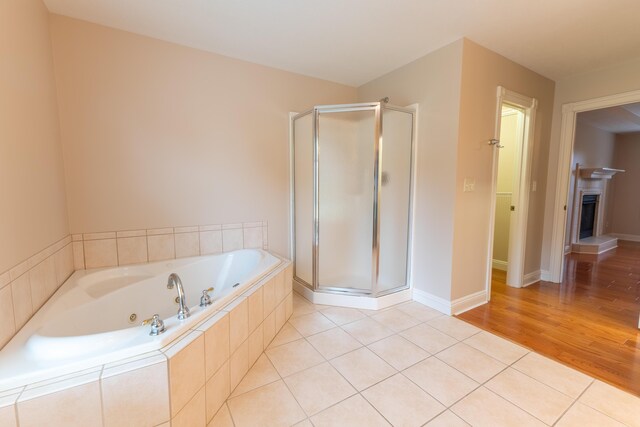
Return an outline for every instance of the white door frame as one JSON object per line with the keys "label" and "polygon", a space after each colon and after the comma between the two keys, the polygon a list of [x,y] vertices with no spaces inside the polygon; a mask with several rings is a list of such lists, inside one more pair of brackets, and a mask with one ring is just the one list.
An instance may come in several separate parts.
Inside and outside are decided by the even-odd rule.
{"label": "white door frame", "polygon": [[491,206],[489,222],[489,229],[486,282],[487,301],[491,298],[491,286],[494,231],[499,152],[499,145],[502,111],[502,104],[509,104],[524,110],[524,121],[523,144],[517,155],[520,166],[520,173],[515,179],[512,201],[515,210],[510,222],[510,231],[508,255],[508,284],[515,287],[522,287],[524,283],[524,259],[525,253],[529,198],[529,190],[531,186],[531,169],[536,110],[538,103],[536,99],[522,95],[498,85],[497,91],[496,120],[493,140],[489,142],[493,147]]}
{"label": "white door frame", "polygon": [[556,180],[556,187],[550,252],[549,281],[557,283],[561,283],[563,272],[564,244],[566,230],[566,209],[568,202],[569,187],[571,172],[571,162],[574,145],[575,133],[575,126],[577,114],[581,112],[622,105],[631,103],[640,102],[640,90],[628,92],[581,101],[562,105],[562,116],[558,164]]}

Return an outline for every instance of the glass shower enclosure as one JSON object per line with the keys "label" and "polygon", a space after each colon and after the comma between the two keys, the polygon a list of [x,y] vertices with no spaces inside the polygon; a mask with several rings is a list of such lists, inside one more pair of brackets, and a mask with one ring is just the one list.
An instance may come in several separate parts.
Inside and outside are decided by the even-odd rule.
{"label": "glass shower enclosure", "polygon": [[380,296],[407,288],[410,252],[413,136],[415,120],[415,109],[396,107],[382,101],[372,103],[320,106],[294,116],[292,126],[292,251],[294,258],[294,279],[314,291],[366,296]]}

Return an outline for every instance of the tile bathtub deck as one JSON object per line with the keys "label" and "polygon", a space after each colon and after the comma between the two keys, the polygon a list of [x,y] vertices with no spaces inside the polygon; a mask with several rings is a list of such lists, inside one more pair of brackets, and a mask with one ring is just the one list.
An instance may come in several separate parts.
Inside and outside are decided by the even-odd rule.
{"label": "tile bathtub deck", "polygon": [[294,311],[292,317],[251,369],[213,419],[208,427],[283,426],[492,426],[640,426],[640,399],[455,318],[447,316],[415,302],[404,303],[382,311],[370,311],[315,305],[294,293]]}

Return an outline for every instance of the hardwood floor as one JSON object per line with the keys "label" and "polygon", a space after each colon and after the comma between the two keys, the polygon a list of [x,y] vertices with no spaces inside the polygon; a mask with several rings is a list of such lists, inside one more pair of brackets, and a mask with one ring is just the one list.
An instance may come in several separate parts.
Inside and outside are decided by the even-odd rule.
{"label": "hardwood floor", "polygon": [[619,247],[599,256],[570,254],[565,259],[565,276],[562,284],[540,282],[525,288],[512,288],[505,285],[505,272],[493,270],[491,302],[457,316],[479,327],[510,339],[553,359],[564,363],[611,384],[640,396],[640,331],[637,327],[640,310],[640,243],[620,242]]}

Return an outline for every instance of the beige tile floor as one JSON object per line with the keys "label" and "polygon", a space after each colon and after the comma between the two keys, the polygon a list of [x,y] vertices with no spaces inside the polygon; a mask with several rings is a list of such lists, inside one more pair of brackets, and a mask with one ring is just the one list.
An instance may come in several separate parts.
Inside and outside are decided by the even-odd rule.
{"label": "beige tile floor", "polygon": [[503,339],[415,302],[404,303],[382,311],[370,311],[315,305],[294,293],[294,311],[291,318],[212,420],[208,427],[323,426],[519,426],[640,426],[640,399]]}

